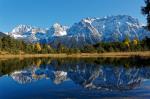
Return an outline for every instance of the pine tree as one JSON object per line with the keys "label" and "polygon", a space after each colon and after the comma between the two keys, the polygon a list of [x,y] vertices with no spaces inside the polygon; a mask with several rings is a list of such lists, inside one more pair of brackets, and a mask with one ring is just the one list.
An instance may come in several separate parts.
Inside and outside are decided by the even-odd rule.
{"label": "pine tree", "polygon": [[145,15],[147,18],[147,29],[150,30],[150,0],[145,0],[145,4],[144,8],[143,6],[141,10],[143,15]]}

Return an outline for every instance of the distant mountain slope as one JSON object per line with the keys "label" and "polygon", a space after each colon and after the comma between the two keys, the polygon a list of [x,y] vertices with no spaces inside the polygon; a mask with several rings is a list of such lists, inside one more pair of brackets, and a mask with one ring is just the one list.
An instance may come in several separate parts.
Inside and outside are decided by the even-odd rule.
{"label": "distant mountain slope", "polygon": [[69,47],[81,47],[84,45],[90,44],[94,44],[102,41],[104,42],[108,42],[121,41],[128,37],[131,39],[138,38],[141,40],[142,39],[146,37],[144,36],[149,36],[150,38],[150,32],[144,29],[137,19],[127,15],[120,15],[116,16],[110,16],[102,18],[87,18],[83,19],[79,22],[74,24],[70,27],[63,26],[57,23],[50,27],[51,28],[43,29],[31,26],[21,25],[12,30],[9,34],[13,37],[17,39],[22,39],[28,42],[38,42],[51,44],[53,46],[57,46],[57,44],[61,43]]}
{"label": "distant mountain slope", "polygon": [[7,36],[7,35],[1,32],[0,33],[0,38],[6,36]]}

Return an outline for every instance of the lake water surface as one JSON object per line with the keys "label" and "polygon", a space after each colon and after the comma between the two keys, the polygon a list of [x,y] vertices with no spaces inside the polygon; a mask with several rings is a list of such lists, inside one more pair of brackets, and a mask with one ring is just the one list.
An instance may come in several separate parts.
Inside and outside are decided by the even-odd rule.
{"label": "lake water surface", "polygon": [[45,58],[32,58],[28,59],[16,59],[0,60],[0,99],[103,99],[101,98],[108,99],[150,99],[150,58],[123,58],[119,59],[111,58],[88,58],[84,59],[66,58],[59,59]]}

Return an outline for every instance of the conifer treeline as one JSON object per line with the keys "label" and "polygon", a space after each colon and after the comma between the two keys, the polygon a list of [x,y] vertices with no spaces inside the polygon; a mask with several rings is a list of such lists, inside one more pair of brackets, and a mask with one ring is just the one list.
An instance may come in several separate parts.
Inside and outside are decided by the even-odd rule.
{"label": "conifer treeline", "polygon": [[122,42],[101,42],[93,45],[89,45],[85,46],[82,48],[69,48],[65,46],[60,43],[57,46],[57,48],[52,48],[50,45],[46,44],[41,44],[37,43],[33,44],[29,43],[25,43],[25,42],[21,40],[17,40],[12,38],[8,36],[0,38],[0,54],[38,54],[57,53],[69,53],[67,54],[74,53],[95,53],[112,52],[130,51],[146,51],[150,50],[150,38],[146,37],[144,40],[140,41],[139,40],[135,38],[134,40],[129,40],[131,39],[127,38]]}
{"label": "conifer treeline", "polygon": [[43,53],[52,53],[53,51],[53,49],[48,45],[44,44],[42,45],[38,43],[34,44],[29,43],[25,43],[25,42],[21,40],[17,40],[12,38],[8,36],[6,36],[1,38],[0,39],[0,50],[2,55],[2,53],[6,54],[7,53],[16,54],[21,53],[19,54],[24,54],[28,53],[28,54]]}

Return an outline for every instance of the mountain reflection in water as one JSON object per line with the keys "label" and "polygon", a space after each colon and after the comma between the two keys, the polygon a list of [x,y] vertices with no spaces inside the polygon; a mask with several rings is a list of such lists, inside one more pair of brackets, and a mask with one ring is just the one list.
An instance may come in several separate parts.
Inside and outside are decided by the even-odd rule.
{"label": "mountain reflection in water", "polygon": [[132,67],[128,68],[124,67],[124,65],[115,66],[110,64],[111,65],[96,64],[88,63],[81,61],[82,62],[78,61],[78,62],[73,64],[73,66],[72,67],[72,63],[65,63],[56,68],[55,66],[58,64],[57,61],[54,61],[49,64],[44,64],[46,65],[40,64],[40,66],[34,65],[29,66],[29,67],[22,70],[13,72],[10,74],[12,78],[16,81],[21,84],[31,83],[34,81],[45,78],[48,79],[52,80],[54,84],[60,84],[65,81],[68,80],[72,80],[75,84],[79,84],[81,86],[85,88],[91,89],[108,90],[129,90],[140,86],[140,83],[145,79],[149,79],[150,77],[150,67]]}
{"label": "mountain reflection in water", "polygon": [[[88,59],[82,60],[59,59],[60,60],[54,59],[47,59],[46,61],[41,59],[37,59],[36,62],[34,62],[26,67],[20,70],[17,70],[10,73],[10,75],[13,79],[14,80],[20,84],[25,84],[35,82],[41,79],[49,79],[55,84],[60,84],[66,81],[72,81],[76,84],[81,86],[86,89],[107,90],[107,91],[118,90],[122,91],[135,89],[135,88],[139,87],[142,81],[146,79],[150,79],[150,68],[148,62],[147,62],[146,66],[140,64],[140,66],[134,62],[138,60],[132,59],[120,59],[122,60],[114,59],[96,59],[92,60]],[[146,59],[142,62],[147,61]]]}

